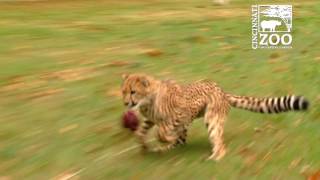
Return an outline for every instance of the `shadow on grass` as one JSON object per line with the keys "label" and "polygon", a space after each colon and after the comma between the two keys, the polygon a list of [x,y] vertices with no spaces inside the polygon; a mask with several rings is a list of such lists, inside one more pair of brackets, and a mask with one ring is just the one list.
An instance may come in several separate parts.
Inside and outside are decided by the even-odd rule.
{"label": "shadow on grass", "polygon": [[159,153],[152,152],[140,153],[140,155],[144,156],[149,159],[156,160],[172,159],[179,158],[188,157],[189,160],[200,160],[200,161],[204,160],[209,156],[211,152],[211,148],[210,143],[205,141],[206,140],[194,140],[191,142],[187,142],[187,144],[179,146],[167,152]]}

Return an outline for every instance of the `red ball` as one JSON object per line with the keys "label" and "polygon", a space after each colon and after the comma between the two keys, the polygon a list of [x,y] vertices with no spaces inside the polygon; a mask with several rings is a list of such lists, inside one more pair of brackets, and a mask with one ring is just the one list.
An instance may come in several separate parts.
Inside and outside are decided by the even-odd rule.
{"label": "red ball", "polygon": [[128,111],[123,114],[122,119],[123,127],[126,128],[131,129],[129,130],[133,131],[137,130],[139,123],[138,119],[136,115],[133,111]]}

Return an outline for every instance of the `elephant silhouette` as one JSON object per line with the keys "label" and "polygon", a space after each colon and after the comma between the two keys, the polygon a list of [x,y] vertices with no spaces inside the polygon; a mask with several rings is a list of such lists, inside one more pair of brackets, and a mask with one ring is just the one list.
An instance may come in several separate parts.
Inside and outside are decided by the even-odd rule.
{"label": "elephant silhouette", "polygon": [[266,31],[268,28],[270,32],[275,32],[276,26],[280,26],[282,24],[281,21],[274,20],[270,20],[266,21],[268,20],[264,20],[260,23],[261,25],[261,27],[264,32],[266,32]]}

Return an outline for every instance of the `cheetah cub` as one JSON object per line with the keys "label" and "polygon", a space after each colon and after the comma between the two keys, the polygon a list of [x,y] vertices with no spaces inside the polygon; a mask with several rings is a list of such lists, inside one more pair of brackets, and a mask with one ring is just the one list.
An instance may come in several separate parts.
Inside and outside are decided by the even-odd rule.
{"label": "cheetah cub", "polygon": [[[206,80],[199,81],[185,85],[181,85],[171,81],[164,81],[158,80],[150,76],[142,74],[132,74],[123,76],[122,92],[124,105],[131,109],[138,110],[140,114],[144,117],[144,120],[135,132],[137,138],[143,149],[158,152],[167,151],[179,145],[186,143],[187,131],[188,126],[195,118],[204,117],[204,122],[207,128],[209,136],[209,140],[212,145],[212,153],[208,159],[219,160],[225,155],[226,151],[223,139],[223,128],[230,106],[255,112],[266,113],[277,113],[289,111],[307,110],[309,102],[304,97],[291,95],[278,97],[260,98],[245,96],[238,96],[224,92],[216,83]],[[154,126],[158,127],[157,135],[159,141],[163,142],[163,145],[150,149],[146,143],[146,136],[148,131]]]}

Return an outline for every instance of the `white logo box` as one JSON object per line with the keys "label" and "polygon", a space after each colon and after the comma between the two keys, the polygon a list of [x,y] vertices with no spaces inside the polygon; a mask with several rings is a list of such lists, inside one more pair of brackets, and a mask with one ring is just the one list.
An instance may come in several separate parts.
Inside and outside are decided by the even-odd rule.
{"label": "white logo box", "polygon": [[291,36],[292,29],[292,5],[252,5],[252,49],[263,48],[291,48],[292,40],[292,34]]}

